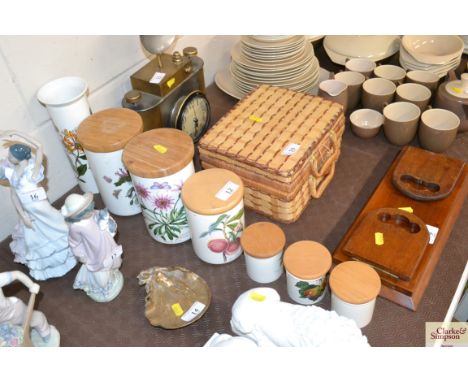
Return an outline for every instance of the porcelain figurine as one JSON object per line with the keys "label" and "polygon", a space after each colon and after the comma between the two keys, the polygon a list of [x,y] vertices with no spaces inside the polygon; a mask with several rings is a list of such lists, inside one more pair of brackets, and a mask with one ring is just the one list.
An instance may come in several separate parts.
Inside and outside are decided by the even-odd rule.
{"label": "porcelain figurine", "polygon": [[308,306],[296,305],[280,301],[280,295],[272,288],[254,288],[242,294],[233,305],[232,312],[231,326],[234,333],[252,340],[260,347],[282,346],[291,347],[315,347],[324,346],[328,347],[343,346],[358,347],[369,346],[366,338],[353,320],[339,316],[335,312],[331,312],[315,306]]}
{"label": "porcelain figurine", "polygon": [[[34,139],[24,134],[13,131],[7,131],[0,134],[0,141],[5,141],[8,151],[8,157],[0,162],[0,180],[8,180],[11,187],[11,194],[12,202],[20,218],[13,231],[10,247],[15,256],[15,262],[24,264],[29,268],[31,276],[37,280],[45,280],[51,278],[63,276],[77,264],[68,244],[68,228],[60,212],[51,206],[47,198],[47,194],[40,183],[44,178],[43,155],[42,145]],[[18,138],[27,143],[17,143]]]}
{"label": "porcelain figurine", "polygon": [[72,194],[67,197],[61,211],[66,221],[69,225],[69,244],[73,253],[82,265],[75,279],[73,288],[84,290],[91,299],[98,302],[108,302],[117,297],[123,286],[123,277],[119,269],[122,262],[122,247],[113,240],[117,230],[117,225],[106,209],[100,210],[94,210],[93,193],[85,193],[84,195]]}
{"label": "porcelain figurine", "polygon": [[60,339],[60,335],[56,328],[49,324],[44,314],[39,311],[33,311],[28,319],[27,308],[23,301],[15,297],[5,297],[2,288],[7,285],[15,281],[19,281],[27,287],[32,295],[36,295],[39,291],[39,285],[35,283],[23,273],[18,271],[12,271],[10,272],[4,272],[0,273],[0,346],[20,346],[23,342],[24,335],[23,328],[26,322],[31,329],[30,337],[34,346],[59,346]]}
{"label": "porcelain figurine", "polygon": [[228,347],[245,348],[249,348],[258,347],[257,343],[246,337],[236,336],[232,336],[228,334],[224,334],[214,333],[203,347]]}

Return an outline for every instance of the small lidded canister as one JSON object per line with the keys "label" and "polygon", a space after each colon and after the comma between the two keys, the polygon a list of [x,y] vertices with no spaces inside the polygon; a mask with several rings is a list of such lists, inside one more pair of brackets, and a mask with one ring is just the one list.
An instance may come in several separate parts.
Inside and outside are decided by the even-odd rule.
{"label": "small lidded canister", "polygon": [[294,301],[301,304],[308,305],[318,303],[324,296],[326,289],[326,276],[332,264],[332,258],[328,249],[318,242],[304,240],[294,243],[287,248],[284,255],[284,265],[286,269],[287,281],[287,289],[289,297]]}
{"label": "small lidded canister", "polygon": [[195,172],[193,163],[194,149],[193,141],[185,132],[172,128],[160,128],[147,131],[131,139],[125,147],[123,154],[123,161],[130,174],[137,195],[140,203],[148,232],[156,241],[168,244],[177,244],[190,239],[190,232],[187,220],[186,212],[181,199],[181,191],[183,183]]}
{"label": "small lidded canister", "polygon": [[83,147],[94,175],[100,193],[104,203],[110,212],[115,215],[126,216],[138,214],[141,210],[136,193],[132,184],[131,179],[122,161],[123,149],[129,140],[143,131],[143,121],[137,112],[127,109],[113,108],[101,111],[91,115],[82,121],[77,131],[77,138]]}
{"label": "small lidded canister", "polygon": [[377,272],[370,266],[364,263],[356,261],[348,261],[335,266],[330,275],[330,288],[332,292],[331,303],[331,309],[340,315],[353,319],[357,324],[360,329],[369,324],[372,318],[377,295],[380,293],[381,285],[381,281]]}
{"label": "small lidded canister", "polygon": [[230,170],[214,168],[197,172],[185,182],[182,188],[182,199],[186,210],[192,241],[193,248],[197,256],[202,260],[211,264],[221,264],[230,262],[239,257],[242,253],[240,238],[245,225],[243,197],[244,187],[240,177]]}
{"label": "small lidded canister", "polygon": [[268,222],[258,222],[247,227],[241,237],[241,245],[244,251],[247,274],[254,281],[260,283],[269,283],[278,279],[283,274],[283,268],[282,257],[286,239],[284,232],[278,225]]}

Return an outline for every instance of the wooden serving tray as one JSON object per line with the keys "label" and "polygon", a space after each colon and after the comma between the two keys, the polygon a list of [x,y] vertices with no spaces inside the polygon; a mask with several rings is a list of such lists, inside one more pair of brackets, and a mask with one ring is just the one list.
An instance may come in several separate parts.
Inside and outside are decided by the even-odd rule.
{"label": "wooden serving tray", "polygon": [[[386,272],[393,277],[409,281],[414,275],[429,241],[429,233],[423,221],[415,215],[395,208],[381,208],[367,213],[359,222],[344,246],[344,251],[352,256]],[[376,235],[380,235],[380,241]]]}
{"label": "wooden serving tray", "polygon": [[403,194],[392,185],[392,178],[394,170],[401,160],[405,160],[409,147],[404,147],[397,157],[367,203],[351,226],[333,254],[334,263],[352,260],[354,258],[345,252],[344,247],[353,232],[363,217],[370,211],[380,208],[390,208],[411,207],[415,215],[422,219],[425,223],[438,228],[439,230],[434,243],[427,246],[415,273],[411,279],[406,281],[391,276],[377,269],[382,282],[381,296],[412,310],[416,310],[438,262],[463,203],[468,193],[468,169],[465,165],[463,170],[451,193],[446,198],[431,202],[415,200]]}
{"label": "wooden serving tray", "polygon": [[457,160],[449,157],[413,147],[408,147],[404,159],[399,161],[393,173],[393,185],[404,194],[416,200],[421,200],[432,201],[442,199],[448,196],[452,191],[462,172],[465,165],[463,161]]}

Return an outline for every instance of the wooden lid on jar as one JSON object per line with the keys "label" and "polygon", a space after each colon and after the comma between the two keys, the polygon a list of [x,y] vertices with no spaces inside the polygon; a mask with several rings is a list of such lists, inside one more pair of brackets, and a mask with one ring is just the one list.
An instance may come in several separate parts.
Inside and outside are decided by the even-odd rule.
{"label": "wooden lid on jar", "polygon": [[131,174],[144,178],[160,178],[174,174],[184,168],[193,160],[194,152],[194,146],[193,141],[189,135],[181,131],[174,128],[159,128],[150,130],[136,136],[129,141],[125,147],[122,158],[124,164]]}
{"label": "wooden lid on jar", "polygon": [[335,266],[331,273],[329,280],[330,287],[333,293],[343,301],[353,304],[364,304],[376,298],[380,291],[381,287],[381,281],[377,272],[370,266],[364,263],[356,261],[348,261]]}
{"label": "wooden lid on jar", "polygon": [[82,121],[77,130],[77,138],[84,149],[92,152],[103,153],[113,152],[123,149],[130,139],[143,131],[143,121],[140,115],[136,112],[132,110],[124,108],[110,108],[91,115]]}
{"label": "wooden lid on jar", "polygon": [[244,187],[241,178],[233,172],[228,170],[216,168],[212,168],[198,172],[191,176],[184,184],[182,188],[182,199],[185,206],[190,210],[198,214],[205,215],[216,215],[227,211],[233,208],[242,200],[244,192]]}
{"label": "wooden lid on jar", "polygon": [[310,241],[299,241],[289,246],[286,250],[284,256],[284,265],[287,271],[297,278],[308,280],[311,280],[319,278],[325,275],[330,269],[332,262],[332,258],[330,253],[327,248],[318,242]]}
{"label": "wooden lid on jar", "polygon": [[247,227],[244,231],[240,239],[241,245],[244,250],[248,255],[258,258],[270,258],[282,251],[284,247],[286,240],[284,232],[278,225],[268,222],[258,222]]}

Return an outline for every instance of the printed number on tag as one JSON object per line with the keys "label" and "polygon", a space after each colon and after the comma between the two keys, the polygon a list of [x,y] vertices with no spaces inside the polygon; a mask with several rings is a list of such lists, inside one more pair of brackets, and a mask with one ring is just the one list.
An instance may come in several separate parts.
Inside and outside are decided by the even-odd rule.
{"label": "printed number on tag", "polygon": [[219,200],[225,201],[229,199],[236,191],[239,187],[239,185],[234,183],[230,181],[229,181],[215,194],[216,198],[221,199]]}
{"label": "printed number on tag", "polygon": [[18,194],[20,199],[22,203],[29,203],[43,200],[47,199],[47,196],[44,189],[42,188],[38,188],[38,189],[31,191],[27,193]]}
{"label": "printed number on tag", "polygon": [[431,244],[431,245],[435,242],[439,229],[439,228],[432,226],[428,224],[426,224],[426,226],[429,232],[429,244]]}
{"label": "printed number on tag", "polygon": [[294,143],[290,143],[282,152],[282,154],[286,156],[290,156],[294,154],[299,150],[300,146],[300,145]]}
{"label": "printed number on tag", "polygon": [[163,78],[164,78],[166,74],[161,72],[156,72],[150,80],[149,82],[152,83],[159,84]]}
{"label": "printed number on tag", "polygon": [[181,318],[182,320],[187,322],[192,320],[198,316],[203,310],[205,308],[205,304],[202,303],[198,301],[196,301],[187,311]]}

